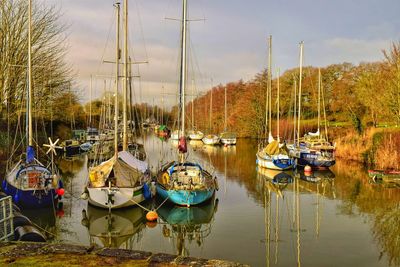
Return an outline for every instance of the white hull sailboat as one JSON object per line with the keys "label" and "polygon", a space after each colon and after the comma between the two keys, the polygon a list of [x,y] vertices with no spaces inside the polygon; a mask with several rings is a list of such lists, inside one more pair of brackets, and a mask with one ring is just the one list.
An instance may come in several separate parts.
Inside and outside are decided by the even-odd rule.
{"label": "white hull sailboat", "polygon": [[[127,135],[126,97],[122,101],[124,105],[123,110],[123,151],[118,152],[118,115],[119,111],[118,106],[119,62],[119,56],[120,52],[119,45],[120,3],[115,4],[117,24],[116,27],[117,31],[116,52],[115,90],[114,133],[114,156],[99,165],[90,168],[89,173],[89,181],[85,193],[89,199],[89,203],[95,206],[103,208],[114,209],[136,205],[143,201],[152,197],[150,190],[151,180],[148,164],[144,161],[135,157],[128,152]],[[124,68],[125,80],[123,89],[124,89],[123,95],[126,96],[127,87],[127,64],[128,60],[127,51],[127,0],[124,0],[125,44],[124,59],[125,57]]]}
{"label": "white hull sailboat", "polygon": [[227,90],[225,85],[224,96],[224,108],[225,112],[224,121],[224,132],[221,133],[219,137],[220,137],[220,141],[224,146],[235,145],[236,145],[237,140],[237,136],[236,133],[227,131]]}
{"label": "white hull sailboat", "polygon": [[266,105],[268,108],[266,112],[265,120],[269,130],[268,139],[266,145],[261,145],[256,155],[257,159],[256,162],[258,166],[274,170],[285,170],[293,168],[293,161],[289,155],[287,149],[285,145],[280,143],[279,131],[279,73],[278,71],[277,94],[277,105],[278,103],[277,111],[277,140],[274,139],[272,135],[271,125],[272,123],[272,79],[271,70],[272,62],[271,64],[272,52],[272,35],[269,38],[269,53],[268,76],[268,83]]}
{"label": "white hull sailboat", "polygon": [[217,135],[211,134],[209,134],[205,136],[202,140],[205,145],[215,145],[219,144],[220,140],[220,139]]}

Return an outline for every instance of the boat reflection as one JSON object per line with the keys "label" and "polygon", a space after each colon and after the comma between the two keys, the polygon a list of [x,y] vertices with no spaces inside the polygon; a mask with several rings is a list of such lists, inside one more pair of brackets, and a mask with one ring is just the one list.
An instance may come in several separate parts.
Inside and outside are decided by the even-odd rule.
{"label": "boat reflection", "polygon": [[83,226],[87,227],[91,245],[99,245],[103,247],[132,249],[135,242],[139,241],[142,236],[142,231],[146,226],[145,213],[142,208],[138,207],[110,211],[88,205],[87,210],[82,210],[82,220],[81,222]]}
{"label": "boat reflection", "polygon": [[68,176],[68,177],[72,177],[74,176],[81,171],[86,162],[85,157],[85,155],[80,154],[82,155],[71,156],[73,157],[68,157],[64,156],[57,159],[56,162],[58,169],[60,170],[63,177]]}
{"label": "boat reflection", "polygon": [[218,204],[218,199],[213,198],[203,205],[193,206],[189,208],[169,204],[169,203],[164,204],[157,212],[164,223],[162,227],[162,232],[164,237],[171,239],[178,255],[189,256],[189,252],[187,241],[190,245],[194,240],[200,248],[203,245],[206,237],[210,235],[211,231],[211,226],[213,221],[213,217],[217,210]]}
{"label": "boat reflection", "polygon": [[305,172],[301,171],[299,172],[300,178],[301,179],[305,181],[313,183],[317,183],[321,181],[322,180],[330,179],[334,179],[335,177],[335,175],[331,170],[327,169],[325,170],[317,170],[309,172]]}

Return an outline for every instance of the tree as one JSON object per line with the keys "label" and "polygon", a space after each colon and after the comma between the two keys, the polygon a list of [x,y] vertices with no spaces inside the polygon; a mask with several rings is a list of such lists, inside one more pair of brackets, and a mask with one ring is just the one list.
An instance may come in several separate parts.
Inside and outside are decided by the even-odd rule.
{"label": "tree", "polygon": [[[51,105],[51,101],[56,99],[70,88],[64,85],[71,83],[71,70],[64,60],[67,50],[65,39],[65,35],[66,25],[60,23],[60,12],[53,7],[47,7],[43,5],[34,5],[32,13],[32,67],[34,102],[34,108],[41,108],[33,112],[41,115],[49,110],[47,107]],[[21,110],[26,95],[27,79],[27,61],[28,31],[27,27],[28,21],[28,6],[26,1],[20,0],[2,0],[0,6],[0,112],[3,117],[7,116],[6,111],[17,111]],[[11,115],[11,119],[17,119],[17,113]]]}

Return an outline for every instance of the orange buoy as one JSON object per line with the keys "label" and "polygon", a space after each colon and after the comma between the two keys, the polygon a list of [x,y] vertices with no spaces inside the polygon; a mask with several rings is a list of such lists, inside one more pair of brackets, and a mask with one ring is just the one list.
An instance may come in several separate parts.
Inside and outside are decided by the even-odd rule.
{"label": "orange buoy", "polygon": [[149,211],[146,215],[146,219],[151,222],[156,221],[158,218],[158,214],[154,211]]}
{"label": "orange buoy", "polygon": [[312,168],[308,165],[307,164],[304,168],[304,172],[307,173],[311,173],[312,172]]}

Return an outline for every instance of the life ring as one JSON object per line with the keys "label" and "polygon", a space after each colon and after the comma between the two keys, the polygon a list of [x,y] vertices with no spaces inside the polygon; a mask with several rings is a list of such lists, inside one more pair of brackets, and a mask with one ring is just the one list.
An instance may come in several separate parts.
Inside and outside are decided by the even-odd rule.
{"label": "life ring", "polygon": [[161,178],[161,182],[164,184],[169,184],[170,180],[170,177],[168,173],[166,172],[164,172]]}

